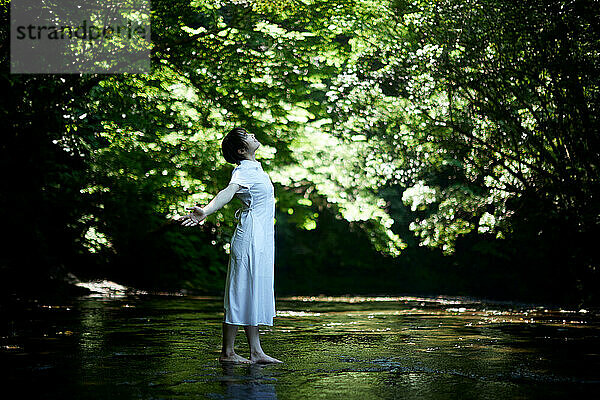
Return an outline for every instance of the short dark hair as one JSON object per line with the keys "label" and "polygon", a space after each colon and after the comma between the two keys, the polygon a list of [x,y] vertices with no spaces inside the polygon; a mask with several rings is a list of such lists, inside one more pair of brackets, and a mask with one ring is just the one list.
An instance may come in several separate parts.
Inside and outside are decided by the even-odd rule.
{"label": "short dark hair", "polygon": [[243,139],[247,133],[245,129],[241,127],[236,127],[229,132],[225,137],[222,142],[221,149],[222,147],[222,153],[226,161],[233,164],[240,164],[241,160],[246,159],[238,153],[239,148],[240,149],[248,150],[246,143]]}

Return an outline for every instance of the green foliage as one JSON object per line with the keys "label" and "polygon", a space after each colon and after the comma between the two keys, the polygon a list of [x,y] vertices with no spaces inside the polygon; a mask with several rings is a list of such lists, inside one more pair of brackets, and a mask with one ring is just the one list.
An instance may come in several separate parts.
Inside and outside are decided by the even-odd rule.
{"label": "green foliage", "polygon": [[[474,194],[481,200],[465,201],[463,191],[447,190],[440,186],[441,199],[455,198],[460,205],[460,212],[484,216],[490,231],[509,233],[513,224],[510,217],[515,211],[506,205],[511,200],[532,196],[551,207],[539,210],[544,213],[555,211],[578,220],[572,230],[587,231],[597,225],[598,207],[589,201],[598,190],[599,145],[594,111],[598,103],[598,65],[593,55],[598,49],[590,18],[599,11],[586,2],[556,2],[547,8],[537,1],[520,2],[516,5],[491,0],[474,2],[444,1],[425,4],[420,10],[417,34],[420,48],[409,53],[412,66],[429,82],[407,92],[417,101],[422,129],[431,139],[438,151],[455,163],[456,171],[450,185],[458,179],[475,188]],[[444,165],[434,158],[430,165],[437,180]],[[412,75],[407,69],[399,68],[394,72],[405,80]],[[458,212],[451,223],[462,220]],[[445,214],[440,206],[434,215]]]}
{"label": "green foliage", "polygon": [[[399,183],[409,188],[404,200],[421,208],[428,202],[428,213],[411,224],[423,244],[442,247],[451,254],[457,237],[480,227],[503,237],[513,231],[515,209],[522,198],[535,198],[548,207],[538,211],[544,213],[556,211],[574,222],[571,229],[582,232],[597,229],[599,209],[592,199],[598,191],[599,152],[596,117],[598,100],[597,41],[592,21],[599,11],[587,2],[555,2],[549,8],[536,1],[521,2],[517,5],[491,0],[473,1],[450,0],[431,2],[395,2],[379,5],[386,11],[354,31],[352,58],[334,81],[338,89],[331,93],[332,117],[341,137],[364,136],[371,139],[380,165],[385,165],[387,157],[392,160],[381,182]],[[435,200],[423,198],[422,187],[429,187],[435,194]]]}
{"label": "green foliage", "polygon": [[[21,252],[40,274],[55,275],[60,268],[88,276],[107,276],[150,287],[191,288],[206,291],[221,290],[236,203],[219,210],[201,229],[185,229],[167,222],[193,203],[207,204],[229,181],[231,168],[220,155],[220,141],[229,129],[242,124],[263,143],[258,155],[276,186],[278,227],[296,238],[316,269],[330,261],[323,247],[310,251],[311,239],[328,228],[338,236],[323,236],[339,265],[350,265],[348,248],[365,246],[361,261],[378,252],[381,257],[397,257],[409,251],[404,260],[419,263],[419,252],[406,246],[419,244],[454,254],[459,263],[468,263],[464,248],[502,260],[510,245],[527,247],[535,234],[547,239],[549,248],[562,242],[555,232],[559,225],[569,237],[567,262],[593,272],[598,262],[589,239],[599,227],[598,42],[594,26],[599,11],[585,1],[546,3],[528,0],[513,4],[496,0],[384,1],[200,0],[152,1],[153,73],[146,75],[10,75],[9,68],[8,4],[2,3],[1,88],[4,95],[0,110],[7,132],[0,148],[5,187],[1,206],[7,229],[14,233],[0,262],[4,271],[19,271]],[[344,242],[344,229],[358,230],[354,244]],[[365,262],[356,260],[355,267],[368,269]],[[24,244],[39,250],[28,253]]]}

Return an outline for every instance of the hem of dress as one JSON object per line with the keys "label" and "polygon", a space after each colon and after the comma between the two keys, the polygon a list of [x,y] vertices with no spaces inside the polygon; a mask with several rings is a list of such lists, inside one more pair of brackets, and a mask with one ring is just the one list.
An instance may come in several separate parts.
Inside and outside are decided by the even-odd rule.
{"label": "hem of dress", "polygon": [[258,322],[255,324],[246,323],[236,322],[231,322],[227,320],[225,320],[225,323],[232,325],[245,326],[255,326],[262,325],[269,326],[273,326],[273,322],[269,323],[265,322]]}

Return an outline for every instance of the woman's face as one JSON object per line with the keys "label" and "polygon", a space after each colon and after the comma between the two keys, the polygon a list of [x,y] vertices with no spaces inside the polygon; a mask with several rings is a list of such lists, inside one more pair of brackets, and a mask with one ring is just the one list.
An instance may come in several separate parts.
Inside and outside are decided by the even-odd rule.
{"label": "woman's face", "polygon": [[243,140],[246,144],[248,148],[248,153],[253,154],[258,149],[261,144],[255,137],[255,135],[249,133],[243,136]]}

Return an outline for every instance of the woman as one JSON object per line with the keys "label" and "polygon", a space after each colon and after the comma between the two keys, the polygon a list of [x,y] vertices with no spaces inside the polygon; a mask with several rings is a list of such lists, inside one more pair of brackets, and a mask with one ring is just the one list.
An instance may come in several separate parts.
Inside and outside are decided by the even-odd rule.
{"label": "woman", "polygon": [[[258,325],[272,326],[275,313],[274,290],[274,188],[269,177],[262,169],[262,164],[255,159],[255,152],[260,145],[255,136],[238,127],[230,131],[222,141],[222,151],[226,161],[236,164],[229,185],[218,193],[212,201],[205,207],[198,206],[186,208],[191,213],[181,218],[182,226],[196,226],[209,215],[217,211],[230,201],[235,195],[244,203],[244,207],[237,210],[235,215],[238,222],[231,241],[230,252],[224,299],[223,345],[219,361],[241,363],[281,363],[281,361],[265,354],[260,345]],[[238,326],[244,326],[250,348],[250,360],[240,356],[234,352],[234,342]]]}

